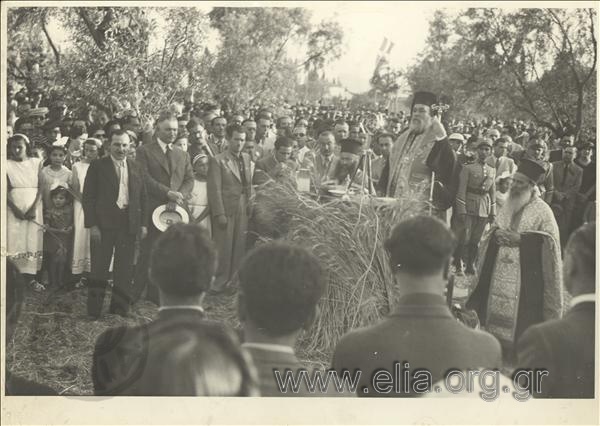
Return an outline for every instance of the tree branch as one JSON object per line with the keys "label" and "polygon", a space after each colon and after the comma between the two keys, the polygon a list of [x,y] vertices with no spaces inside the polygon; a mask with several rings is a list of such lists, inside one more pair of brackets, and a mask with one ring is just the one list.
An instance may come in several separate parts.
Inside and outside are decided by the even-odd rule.
{"label": "tree branch", "polygon": [[42,29],[51,48],[54,54],[56,65],[59,66],[60,64],[60,53],[56,47],[47,30],[46,21],[46,14],[42,14],[40,18]]}
{"label": "tree branch", "polygon": [[589,80],[595,73],[597,62],[597,41],[595,37],[595,29],[594,22],[593,9],[587,9],[590,20],[590,31],[592,42],[593,60],[593,64],[589,72],[584,81],[585,85]]}
{"label": "tree branch", "polygon": [[[91,20],[85,8],[78,8],[77,11],[78,14],[84,22],[89,32],[97,47],[101,50],[105,50],[105,42],[104,37],[96,28],[94,24]],[[110,9],[105,16],[102,24],[106,25],[107,14],[111,14]]]}

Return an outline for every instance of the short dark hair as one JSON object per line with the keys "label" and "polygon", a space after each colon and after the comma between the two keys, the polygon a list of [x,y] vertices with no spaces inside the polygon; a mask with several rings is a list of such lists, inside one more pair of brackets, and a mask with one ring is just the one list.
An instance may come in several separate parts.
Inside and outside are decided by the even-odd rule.
{"label": "short dark hair", "polygon": [[239,279],[243,297],[244,308],[249,319],[269,335],[274,336],[282,336],[301,329],[314,314],[318,302],[322,295],[325,288],[324,273],[318,259],[306,249],[281,242],[272,242],[260,246],[251,251],[245,259],[239,271]]}
{"label": "short dark hair", "polygon": [[274,145],[275,150],[277,150],[282,147],[293,147],[295,141],[291,138],[287,136],[280,136],[275,140]]}
{"label": "short dark hair", "polygon": [[104,130],[107,138],[110,138],[111,134],[111,127],[113,127],[115,125],[119,125],[119,128],[121,128],[121,123],[117,120],[109,120],[104,126]]}
{"label": "short dark hair", "polygon": [[253,122],[257,123],[255,122],[257,121],[252,118],[249,118],[245,119],[242,123],[242,127],[245,123],[249,122]]}
{"label": "short dark hair", "polygon": [[348,125],[348,124],[345,120],[341,119],[339,119],[335,121],[334,126],[339,125]]}
{"label": "short dark hair", "polygon": [[393,271],[400,270],[414,275],[421,276],[435,274],[446,266],[456,246],[456,239],[450,229],[440,220],[431,216],[419,215],[403,221],[394,227],[384,245],[390,256],[390,263]]}
{"label": "short dark hair", "polygon": [[291,117],[287,116],[280,116],[282,117],[278,117],[276,121],[276,128],[279,129],[280,127],[281,122],[285,119],[290,119],[291,121]]}
{"label": "short dark hair", "polygon": [[234,132],[238,133],[242,133],[245,134],[245,129],[240,125],[234,124],[232,124],[227,127],[226,132],[227,137],[230,138],[232,137]]}
{"label": "short dark hair", "polygon": [[495,147],[499,145],[501,143],[507,143],[509,142],[506,138],[502,137],[500,137],[494,141],[493,146]]}
{"label": "short dark hair", "polygon": [[569,239],[565,249],[565,251],[570,253],[574,259],[579,259],[582,270],[581,272],[590,277],[595,277],[595,263],[596,257],[595,250],[596,222],[592,221],[583,225],[573,232]]}
{"label": "short dark hair", "polygon": [[227,125],[227,119],[225,117],[221,116],[216,116],[211,119],[211,127],[216,123],[214,122],[218,119],[222,119],[225,120],[225,124]]}
{"label": "short dark hair", "polygon": [[207,231],[198,225],[186,224],[174,224],[167,229],[156,241],[151,254],[150,265],[150,275],[152,280],[164,293],[179,296],[193,296],[202,294],[209,289],[216,270],[216,254],[215,249]]}
{"label": "short dark hair", "polygon": [[201,122],[197,120],[195,116],[192,116],[186,125],[186,130],[191,133],[191,129],[195,126],[200,125],[198,126],[204,127]]}
{"label": "short dark hair", "polygon": [[392,144],[394,141],[394,135],[390,133],[384,132],[379,134],[376,139],[378,144],[382,138],[388,137],[392,139]]}
{"label": "short dark hair", "polygon": [[65,156],[67,153],[68,152],[66,147],[61,145],[50,145],[47,149],[47,155],[49,156],[55,151],[61,151]]}

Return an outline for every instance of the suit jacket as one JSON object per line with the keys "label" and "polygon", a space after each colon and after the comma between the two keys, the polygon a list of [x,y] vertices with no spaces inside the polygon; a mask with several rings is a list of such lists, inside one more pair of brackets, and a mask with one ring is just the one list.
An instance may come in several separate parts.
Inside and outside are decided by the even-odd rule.
{"label": "suit jacket", "polygon": [[148,396],[160,396],[165,394],[161,388],[162,378],[165,372],[161,368],[161,359],[157,358],[157,353],[164,353],[162,337],[176,330],[212,327],[220,327],[216,323],[206,320],[202,312],[191,309],[170,309],[159,312],[157,319],[147,324],[134,327],[122,326],[106,330],[97,338],[93,353],[92,376],[95,395]]}
{"label": "suit jacket", "polygon": [[[275,158],[274,153],[257,161],[255,165],[255,172],[253,178],[253,184],[258,185],[262,184],[269,180],[269,178],[279,182],[282,177],[282,169],[283,165]],[[298,169],[298,164],[294,161],[285,161],[285,166],[290,174],[294,172]]]}
{"label": "suit jacket", "polygon": [[[406,362],[411,373],[418,369],[427,369],[431,374],[431,383],[435,383],[444,377],[450,368],[464,369],[500,368],[502,364],[501,348],[499,342],[490,334],[469,328],[456,320],[449,309],[443,296],[422,293],[408,295],[400,299],[396,311],[378,324],[350,332],[342,338],[336,347],[332,363],[335,370],[339,372],[344,368],[352,372],[359,368],[362,372],[358,388],[358,396],[385,396],[410,397],[419,395],[412,392],[404,393],[402,386],[400,393],[391,392],[387,394],[378,393],[372,386],[372,376],[375,371],[382,368],[395,375],[394,364],[399,363],[401,369]],[[362,390],[368,387],[368,393]]]}
{"label": "suit jacket", "polygon": [[170,190],[177,191],[183,194],[184,199],[189,198],[194,184],[194,177],[188,153],[181,150],[175,149],[171,149],[171,163],[170,168],[167,162],[166,155],[162,150],[155,136],[154,135],[152,143],[141,145],[136,152],[136,160],[140,165],[143,171],[147,186],[150,210],[152,211],[157,207],[168,202],[167,194]]}
{"label": "suit jacket", "polygon": [[[576,194],[579,192],[582,182],[583,170],[577,165],[573,163],[567,166],[567,172],[565,177],[565,164],[563,161],[553,162],[552,164],[554,185],[555,191],[563,193],[565,193],[567,197],[564,201],[572,205],[574,203]],[[555,197],[554,201],[563,201],[563,200],[556,200],[556,192],[555,193]]]}
{"label": "suit jacket", "polygon": [[492,154],[486,161],[487,164],[495,168],[496,172],[496,177],[500,176],[502,173],[507,172],[511,175],[516,171],[517,167],[513,159],[508,157],[502,156],[504,157],[497,158]]}
{"label": "suit jacket", "polygon": [[[108,156],[93,161],[90,165],[84,182],[82,194],[82,204],[84,212],[84,222],[86,228],[97,226],[104,229],[115,229],[120,221],[121,212],[116,203],[119,191],[119,179],[112,158]],[[134,161],[127,159],[129,204],[128,209],[130,233],[138,233],[140,226],[148,226],[149,212],[146,185],[142,171],[138,164]]]}
{"label": "suit jacket", "polygon": [[252,186],[250,157],[245,153],[241,153],[244,162],[245,180],[245,188],[243,185],[238,166],[237,160],[227,151],[209,159],[209,170],[207,182],[208,201],[212,217],[216,217],[221,215],[230,216],[235,215],[240,201],[240,197],[245,197],[247,201],[252,193]]}
{"label": "suit jacket", "polygon": [[339,158],[335,155],[331,153],[331,160],[327,163],[319,151],[306,153],[304,160],[304,165],[309,168],[313,182],[316,188],[320,187],[321,182],[322,182],[333,177]]}
{"label": "suit jacket", "polygon": [[549,374],[542,379],[541,393],[533,393],[533,397],[560,398],[594,398],[594,389],[595,371],[594,367],[595,355],[595,302],[583,302],[576,305],[561,319],[552,320],[535,325],[526,330],[518,341],[517,345],[518,357],[517,368],[546,369]]}

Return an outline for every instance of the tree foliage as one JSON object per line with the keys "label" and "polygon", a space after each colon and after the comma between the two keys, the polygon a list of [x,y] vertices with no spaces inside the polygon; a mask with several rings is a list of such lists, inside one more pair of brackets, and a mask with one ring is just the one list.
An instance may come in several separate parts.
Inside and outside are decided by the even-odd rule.
{"label": "tree foliage", "polygon": [[464,114],[475,112],[512,118],[516,116],[530,118],[560,135],[567,129],[579,133],[584,126],[595,126],[597,45],[595,31],[596,11],[592,9],[522,9],[514,10],[486,9],[469,9],[462,12],[452,21],[442,12],[437,12],[431,20],[427,48],[417,64],[408,71],[407,78],[413,90],[426,89],[452,96],[455,109]]}
{"label": "tree foliage", "polygon": [[[9,80],[44,90],[52,96],[60,96],[81,107],[92,105],[111,111],[132,108],[149,117],[178,99],[193,97],[221,102],[233,108],[241,108],[253,103],[277,102],[294,95],[298,72],[305,70],[319,71],[329,60],[339,57],[341,50],[342,31],[337,23],[328,22],[312,25],[308,10],[300,8],[214,8],[207,14],[196,8],[77,7],[51,8],[8,8],[8,62]],[[60,47],[47,31],[51,19],[68,32],[67,41]],[[220,44],[214,49],[208,42],[211,31],[218,31]],[[298,58],[290,55],[292,47],[303,52]]]}

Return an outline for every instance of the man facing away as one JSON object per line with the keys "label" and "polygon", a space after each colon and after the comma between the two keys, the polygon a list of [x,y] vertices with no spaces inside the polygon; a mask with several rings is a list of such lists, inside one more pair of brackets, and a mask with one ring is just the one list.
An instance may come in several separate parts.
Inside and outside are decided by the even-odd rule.
{"label": "man facing away", "polygon": [[559,398],[594,398],[595,362],[595,302],[596,298],[595,263],[596,258],[595,249],[596,222],[589,222],[574,232],[566,247],[563,272],[565,285],[572,296],[570,308],[565,317],[533,326],[527,329],[518,342],[518,368],[544,369],[548,371],[548,375],[542,379],[541,394],[533,393],[534,397]]}
{"label": "man facing away", "polygon": [[488,333],[471,329],[456,320],[446,303],[444,292],[447,284],[450,259],[455,246],[455,239],[452,233],[439,219],[429,216],[415,216],[396,225],[385,245],[394,274],[393,305],[392,313],[378,324],[350,332],[341,339],[335,350],[332,365],[339,374],[344,368],[352,372],[358,369],[362,372],[358,388],[358,396],[391,397],[412,397],[420,395],[409,383],[399,384],[387,390],[375,387],[373,378],[378,370],[384,369],[394,378],[396,367],[410,370],[411,378],[416,369],[425,369],[430,373],[425,388],[431,392],[431,385],[444,378],[449,369],[491,369],[501,367],[501,350],[499,342]]}
{"label": "man facing away", "polygon": [[282,243],[276,242],[262,245],[252,251],[243,262],[239,272],[240,285],[239,304],[239,316],[243,326],[244,342],[242,346],[250,352],[258,371],[262,396],[310,396],[305,388],[301,388],[299,393],[284,392],[278,387],[276,373],[284,380],[286,368],[296,374],[304,367],[295,355],[294,347],[303,330],[308,330],[316,318],[317,312],[317,304],[325,288],[324,273],[317,258],[305,249]]}
{"label": "man facing away", "polygon": [[213,236],[219,255],[219,263],[214,291],[224,290],[225,285],[231,281],[237,271],[245,252],[248,223],[248,203],[252,192],[251,160],[248,154],[242,152],[244,147],[246,134],[243,127],[233,125],[227,128],[228,141],[227,150],[209,159],[209,172],[207,183],[209,206],[212,216]]}
{"label": "man facing away", "polygon": [[[156,355],[165,353],[165,337],[185,330],[194,331],[221,326],[207,320],[202,305],[204,296],[213,281],[216,267],[216,254],[206,230],[198,226],[190,224],[175,224],[168,228],[156,241],[150,261],[150,277],[159,289],[160,306],[157,318],[147,324],[132,327],[124,326],[108,329],[99,336],[96,342],[93,354],[92,375],[95,395],[159,396],[167,394],[162,382],[165,374],[161,367],[164,360]],[[175,369],[168,373],[172,375],[182,374]],[[169,394],[178,394],[175,390]]]}

